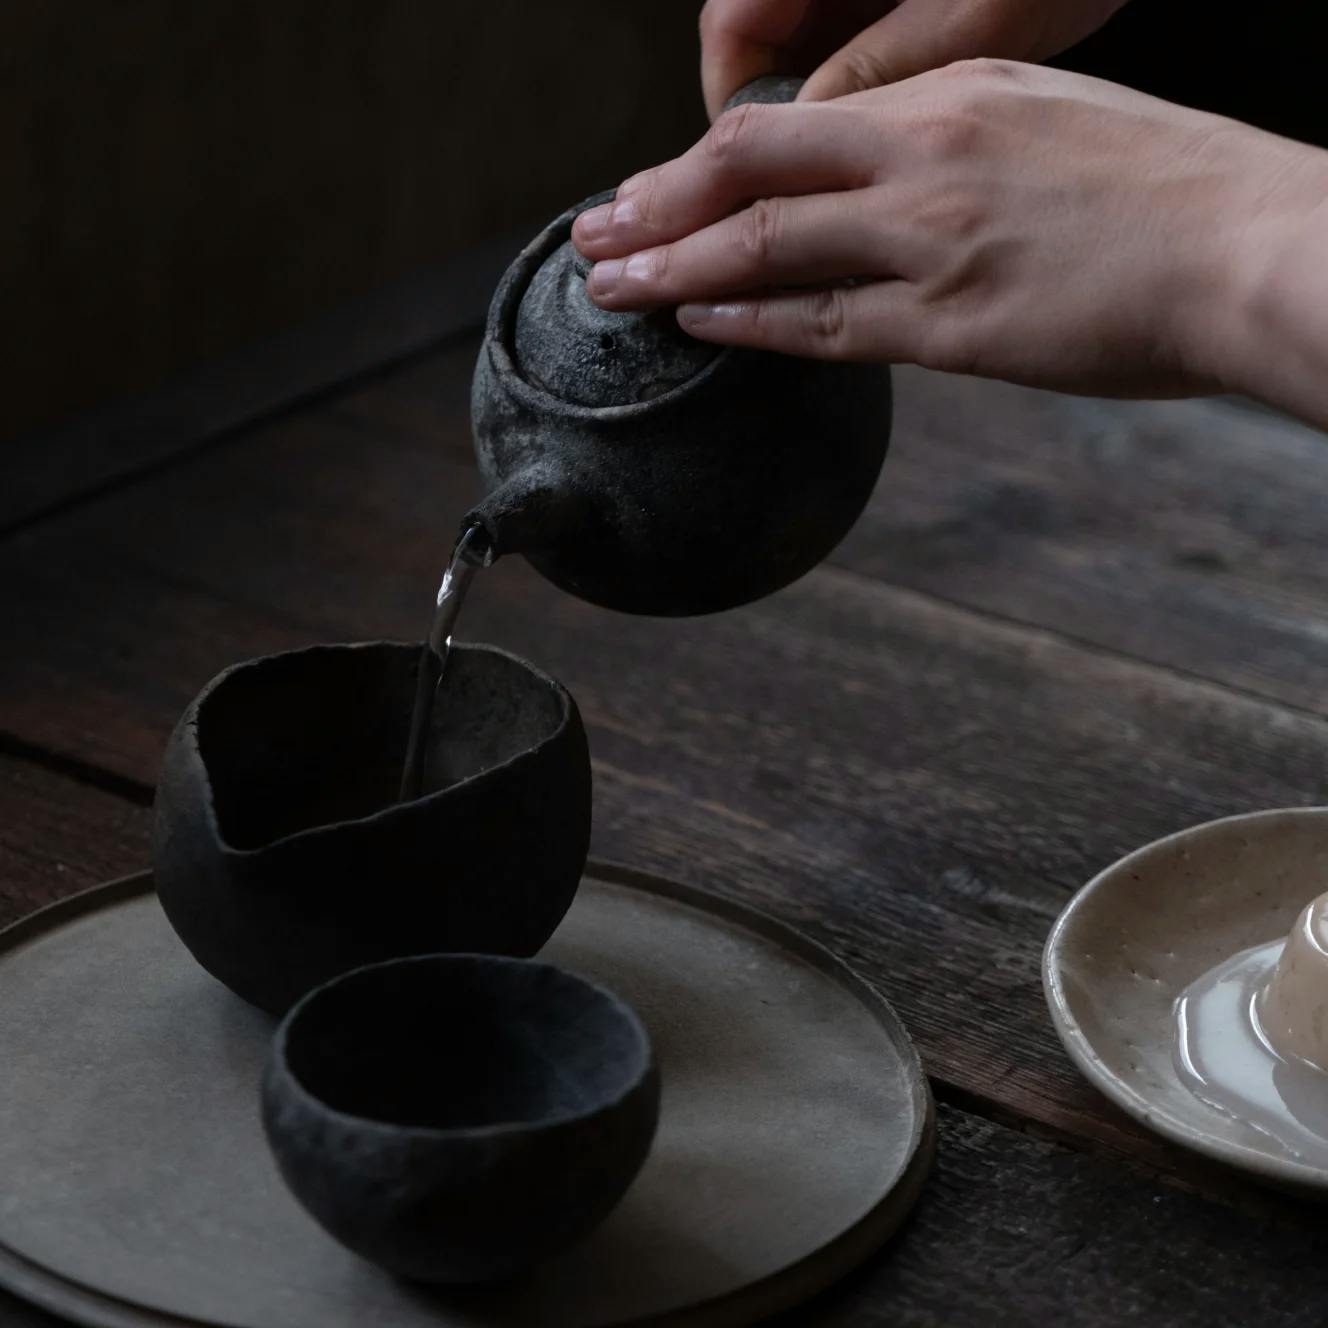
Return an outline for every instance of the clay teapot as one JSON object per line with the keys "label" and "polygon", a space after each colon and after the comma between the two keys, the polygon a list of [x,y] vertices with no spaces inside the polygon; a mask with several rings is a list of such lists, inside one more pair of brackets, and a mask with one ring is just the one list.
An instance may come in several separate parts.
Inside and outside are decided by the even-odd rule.
{"label": "clay teapot", "polygon": [[[554,585],[600,606],[641,614],[692,615],[722,610],[761,598],[801,577],[830,553],[856,521],[871,494],[888,446],[891,415],[890,373],[881,366],[821,362],[703,343],[682,332],[671,309],[636,315],[602,311],[589,300],[584,281],[589,266],[569,240],[577,213],[612,196],[601,193],[564,212],[524,249],[502,279],[493,298],[472,387],[475,456],[490,492],[466,518],[484,529],[491,556],[520,552]],[[733,101],[780,101],[795,96],[798,80],[762,79],[737,94]]]}

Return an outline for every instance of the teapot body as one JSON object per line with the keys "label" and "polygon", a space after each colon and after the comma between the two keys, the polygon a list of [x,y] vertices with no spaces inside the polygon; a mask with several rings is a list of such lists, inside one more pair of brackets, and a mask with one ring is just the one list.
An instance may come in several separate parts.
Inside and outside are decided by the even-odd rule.
{"label": "teapot body", "polygon": [[[555,370],[532,372],[518,355],[518,309],[540,267],[567,247],[573,218],[601,198],[591,198],[557,218],[514,262],[495,293],[473,383],[472,416],[477,463],[492,493],[471,515],[486,529],[495,553],[520,552],[550,581],[576,596],[611,609],[654,615],[691,615],[719,611],[761,598],[799,578],[827,556],[853,525],[871,495],[888,446],[892,408],[888,370],[880,366],[822,362],[742,349],[704,347],[688,338],[678,348],[681,370],[661,351],[665,379],[645,384],[639,399],[597,405],[569,399],[624,352],[617,343],[640,327],[615,314],[581,313],[604,322],[572,329],[542,312],[543,353],[554,357]],[[585,302],[583,272],[569,269],[557,276],[557,298]],[[684,338],[667,311],[670,329],[662,335]]]}

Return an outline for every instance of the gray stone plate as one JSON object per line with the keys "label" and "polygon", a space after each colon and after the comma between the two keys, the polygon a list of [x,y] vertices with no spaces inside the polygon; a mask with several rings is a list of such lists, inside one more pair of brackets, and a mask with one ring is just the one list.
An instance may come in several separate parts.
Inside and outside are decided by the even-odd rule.
{"label": "gray stone plate", "polygon": [[500,1293],[446,1294],[401,1283],[334,1244],[286,1194],[264,1145],[257,1113],[257,1082],[272,1025],[199,970],[168,928],[146,874],[97,888],[33,915],[0,934],[0,1284],[76,1322],[106,1328],[223,1324],[228,1328],[474,1328],[640,1324],[698,1327],[746,1324],[806,1299],[868,1256],[894,1231],[920,1191],[934,1146],[930,1094],[906,1031],[885,1001],[824,950],[770,919],[696,891],[615,868],[594,867],[544,957],[605,983],[637,1007],[654,1037],[664,1079],[662,1119],[653,1154],[619,1209],[585,1243]]}

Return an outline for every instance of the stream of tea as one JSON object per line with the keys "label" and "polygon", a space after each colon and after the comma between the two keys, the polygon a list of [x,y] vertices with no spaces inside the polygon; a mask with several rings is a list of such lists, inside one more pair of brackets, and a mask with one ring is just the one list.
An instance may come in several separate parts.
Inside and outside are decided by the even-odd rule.
{"label": "stream of tea", "polygon": [[415,695],[398,801],[408,801],[422,796],[429,753],[431,725],[438,691],[444,677],[451,648],[453,629],[477,570],[492,562],[492,553],[483,529],[476,524],[464,529],[456,544],[438,590],[428,632],[420,654]]}

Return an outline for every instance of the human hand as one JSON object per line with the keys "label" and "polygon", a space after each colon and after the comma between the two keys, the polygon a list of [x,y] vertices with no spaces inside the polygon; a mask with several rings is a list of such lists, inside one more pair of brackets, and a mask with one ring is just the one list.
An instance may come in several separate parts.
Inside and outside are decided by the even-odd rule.
{"label": "human hand", "polygon": [[680,324],[699,339],[825,358],[904,362],[1079,392],[1139,396],[1199,394],[1233,386],[1244,347],[1240,336],[1258,274],[1291,226],[1328,196],[1328,155],[1215,116],[1181,108],[1099,80],[1034,66],[981,61],[956,65],[888,87],[827,103],[743,106],[726,113],[688,154],[625,182],[614,201],[578,217],[572,238],[594,265],[587,286],[595,302],[613,311],[677,304]]}
{"label": "human hand", "polygon": [[1061,52],[1099,28],[1125,0],[889,0],[707,0],[701,13],[702,83],[708,112],[714,119],[730,96],[754,78],[773,73],[809,75],[799,100],[824,100],[889,84],[964,59],[989,56],[1037,63]]}

